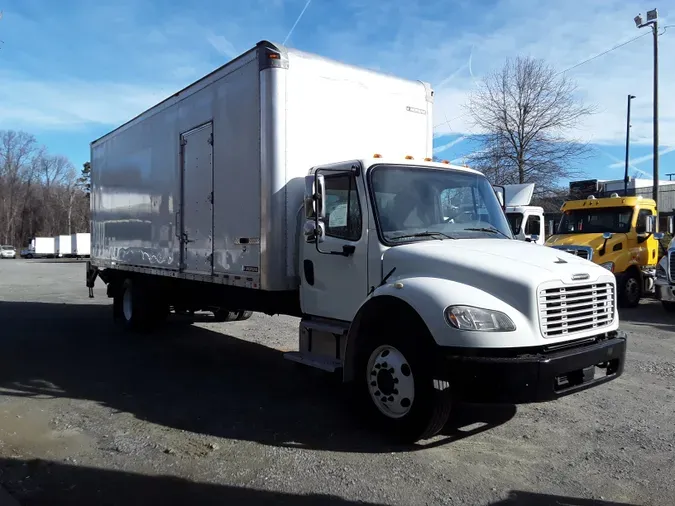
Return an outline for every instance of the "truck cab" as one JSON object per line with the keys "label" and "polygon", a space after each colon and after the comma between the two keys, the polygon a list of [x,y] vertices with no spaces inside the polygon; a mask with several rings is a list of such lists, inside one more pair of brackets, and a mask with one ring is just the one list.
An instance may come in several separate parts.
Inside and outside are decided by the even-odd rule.
{"label": "truck cab", "polygon": [[505,203],[505,213],[513,234],[516,239],[528,242],[533,242],[544,246],[545,239],[544,208],[530,205],[535,185],[532,183],[529,184],[523,184],[501,185],[502,193]]}
{"label": "truck cab", "polygon": [[609,198],[597,198],[592,195],[584,200],[574,200],[565,202],[562,207],[562,217],[557,232],[546,241],[546,245],[582,257],[602,266],[616,275],[619,304],[624,307],[636,307],[644,295],[653,294],[660,234],[655,234],[656,206],[653,200],[640,197],[621,197],[613,193]]}
{"label": "truck cab", "polygon": [[[625,342],[618,330],[614,277],[610,272],[579,257],[515,240],[498,198],[484,175],[468,168],[424,161],[385,159],[377,155],[373,158],[317,167],[305,178],[304,225],[299,247],[301,312],[300,351],[287,353],[285,358],[329,371],[342,370],[344,381],[356,386],[355,394],[376,417],[380,426],[414,439],[438,433],[440,420],[446,420],[453,398],[484,402],[537,402],[549,400],[607,381],[622,373]],[[592,372],[599,363],[599,376]]]}

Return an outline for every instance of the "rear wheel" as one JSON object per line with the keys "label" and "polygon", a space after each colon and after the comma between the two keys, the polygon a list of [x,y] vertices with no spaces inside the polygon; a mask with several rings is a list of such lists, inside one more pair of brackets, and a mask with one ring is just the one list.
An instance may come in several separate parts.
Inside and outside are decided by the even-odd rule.
{"label": "rear wheel", "polygon": [[370,339],[357,358],[356,378],[355,387],[360,406],[366,413],[371,422],[378,431],[383,431],[399,441],[409,443],[435,436],[442,430],[449,417],[452,405],[452,399],[449,384],[440,384],[435,388],[431,364],[431,354],[419,343],[423,340],[413,334],[406,337],[400,336],[395,332],[384,332]]}
{"label": "rear wheel", "polygon": [[114,320],[126,329],[137,331],[149,331],[165,319],[168,313],[168,305],[158,298],[140,281],[126,278],[113,298],[113,314]]}
{"label": "rear wheel", "polygon": [[628,272],[623,275],[618,287],[619,293],[619,303],[622,307],[629,308],[638,307],[642,295],[641,280],[638,274],[634,272]]}

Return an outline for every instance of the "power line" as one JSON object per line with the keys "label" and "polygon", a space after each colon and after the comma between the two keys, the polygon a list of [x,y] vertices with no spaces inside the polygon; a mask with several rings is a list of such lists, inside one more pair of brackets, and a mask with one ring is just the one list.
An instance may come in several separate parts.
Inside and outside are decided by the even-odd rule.
{"label": "power line", "polygon": [[[650,34],[652,32],[645,32],[629,40],[622,43],[616,45],[611,48],[596,55],[580,62],[555,74],[556,76],[562,74],[600,57],[605,55],[630,43],[645,36]],[[467,116],[470,113],[465,113],[450,119],[445,122],[442,122],[434,126],[434,128],[446,124],[448,124],[453,121]],[[663,28],[674,27],[675,25],[668,25]]]}
{"label": "power line", "polygon": [[633,38],[627,41],[617,45],[605,51],[585,60],[574,65],[562,71],[557,73],[556,75],[562,74],[600,57],[609,53],[630,43],[640,38],[650,34],[650,32],[645,32],[640,35]]}

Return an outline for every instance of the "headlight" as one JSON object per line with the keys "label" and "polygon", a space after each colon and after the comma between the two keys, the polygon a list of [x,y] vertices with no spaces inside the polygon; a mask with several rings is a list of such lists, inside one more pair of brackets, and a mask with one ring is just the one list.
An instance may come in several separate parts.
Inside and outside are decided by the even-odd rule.
{"label": "headlight", "polygon": [[516,327],[512,320],[504,313],[497,311],[468,306],[456,305],[458,306],[449,306],[445,311],[445,317],[448,324],[460,330],[477,331],[496,332],[501,331],[506,332],[515,331]]}
{"label": "headlight", "polygon": [[612,272],[614,272],[614,268],[615,266],[614,262],[610,262],[606,262],[598,265]]}

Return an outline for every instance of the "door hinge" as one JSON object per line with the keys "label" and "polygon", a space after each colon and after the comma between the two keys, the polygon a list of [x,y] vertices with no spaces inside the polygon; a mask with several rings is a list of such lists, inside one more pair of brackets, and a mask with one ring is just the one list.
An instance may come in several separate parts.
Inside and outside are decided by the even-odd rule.
{"label": "door hinge", "polygon": [[209,137],[208,142],[211,145],[213,145],[213,133],[211,133]]}
{"label": "door hinge", "polygon": [[211,191],[207,199],[210,204],[213,204],[214,196],[214,195],[213,191]]}
{"label": "door hinge", "polygon": [[183,137],[180,142],[181,147],[182,146],[185,146],[187,143],[187,138],[185,137]]}

